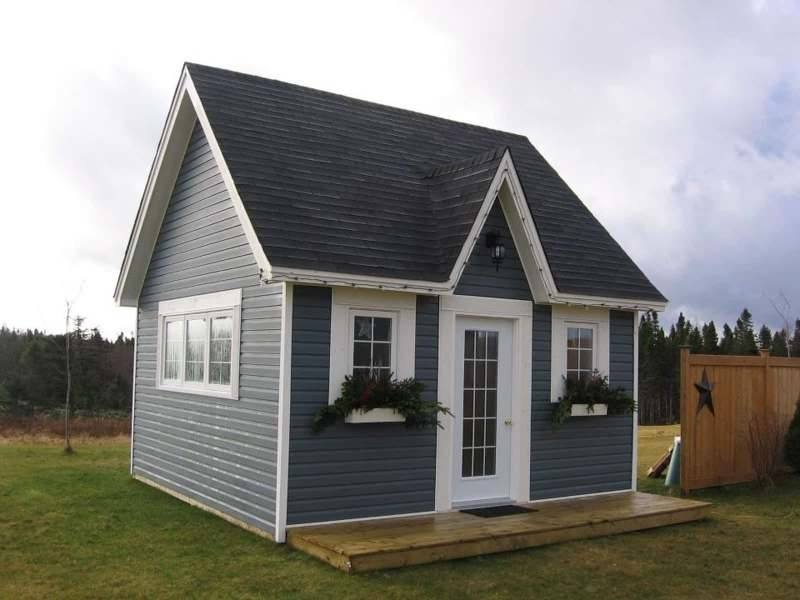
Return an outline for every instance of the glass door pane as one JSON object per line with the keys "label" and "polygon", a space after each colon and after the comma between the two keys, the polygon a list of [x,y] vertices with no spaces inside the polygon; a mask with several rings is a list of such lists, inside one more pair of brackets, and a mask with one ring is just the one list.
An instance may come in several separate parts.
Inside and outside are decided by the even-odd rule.
{"label": "glass door pane", "polygon": [[464,357],[462,447],[462,477],[479,477],[496,475],[497,384],[499,333],[494,331],[476,330],[465,330]]}

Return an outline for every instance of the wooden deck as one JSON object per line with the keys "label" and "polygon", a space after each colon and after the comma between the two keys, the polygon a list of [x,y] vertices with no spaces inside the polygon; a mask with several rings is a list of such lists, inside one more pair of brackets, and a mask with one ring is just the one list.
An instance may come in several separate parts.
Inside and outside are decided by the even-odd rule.
{"label": "wooden deck", "polygon": [[706,517],[710,507],[708,503],[635,492],[560,501],[537,502],[526,505],[537,511],[488,519],[457,512],[440,513],[422,516],[359,521],[325,525],[289,528],[287,538],[289,545],[347,572],[362,572],[514,550],[561,542],[616,534],[694,521]]}

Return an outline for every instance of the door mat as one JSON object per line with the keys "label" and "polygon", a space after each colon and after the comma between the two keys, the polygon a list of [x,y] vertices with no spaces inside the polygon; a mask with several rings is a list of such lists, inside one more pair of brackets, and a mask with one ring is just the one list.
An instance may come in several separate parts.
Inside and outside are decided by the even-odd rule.
{"label": "door mat", "polygon": [[517,505],[500,505],[502,506],[480,507],[481,508],[465,509],[461,510],[460,512],[483,518],[492,518],[532,512],[536,512],[536,509],[529,508]]}

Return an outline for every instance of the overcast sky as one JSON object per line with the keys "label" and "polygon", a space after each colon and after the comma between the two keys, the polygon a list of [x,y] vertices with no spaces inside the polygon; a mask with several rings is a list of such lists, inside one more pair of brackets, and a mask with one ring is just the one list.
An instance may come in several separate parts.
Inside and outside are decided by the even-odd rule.
{"label": "overcast sky", "polygon": [[0,156],[4,177],[0,239],[0,325],[62,331],[65,299],[76,299],[77,311],[109,336],[133,331],[133,309],[115,308],[112,296],[120,262],[182,63],[187,60],[251,73],[527,135],[671,302],[666,321],[682,309],[691,319],[733,321],[743,305],[751,308],[757,322],[779,323],[769,301],[783,291],[800,317],[800,4],[796,2],[529,2],[337,2],[188,3],[136,2],[118,12],[113,3],[59,3],[47,9],[24,2],[5,7],[0,53],[4,83],[0,101],[3,123]]}

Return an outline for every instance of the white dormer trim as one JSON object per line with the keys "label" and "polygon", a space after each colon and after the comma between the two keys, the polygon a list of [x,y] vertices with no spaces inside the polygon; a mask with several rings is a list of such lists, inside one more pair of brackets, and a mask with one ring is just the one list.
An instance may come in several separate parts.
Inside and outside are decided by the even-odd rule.
{"label": "white dormer trim", "polygon": [[199,121],[208,142],[256,261],[265,276],[269,279],[271,266],[258,239],[239,195],[187,68],[184,67],[180,77],[147,181],[116,285],[114,296],[116,303],[121,306],[136,306],[158,236],[186,150],[195,123]]}

